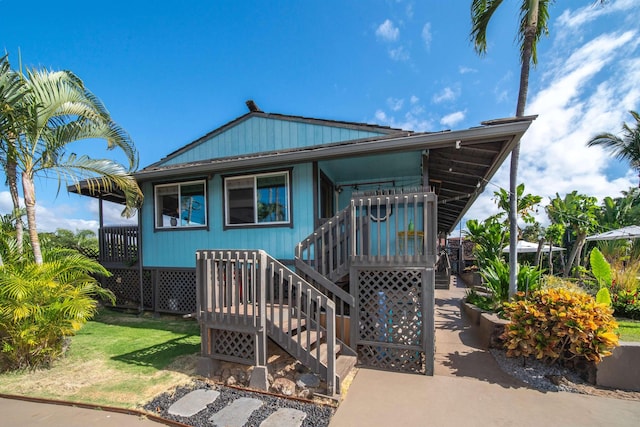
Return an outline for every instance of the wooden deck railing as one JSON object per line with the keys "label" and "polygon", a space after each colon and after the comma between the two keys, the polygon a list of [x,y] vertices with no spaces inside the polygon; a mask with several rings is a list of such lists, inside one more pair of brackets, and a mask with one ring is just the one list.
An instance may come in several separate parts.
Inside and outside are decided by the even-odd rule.
{"label": "wooden deck railing", "polygon": [[354,194],[349,206],[319,227],[296,247],[295,257],[329,280],[336,281],[348,274],[350,263],[354,260],[361,262],[370,262],[377,265],[385,264],[404,265],[411,263],[430,263],[434,266],[437,256],[437,197],[431,190],[418,189],[407,193],[372,194]]}
{"label": "wooden deck railing", "polygon": [[99,257],[99,262],[110,262],[135,263],[138,259],[138,235],[139,231],[137,226],[110,226],[108,227],[102,227],[99,231],[99,246],[100,250]]}
{"label": "wooden deck railing", "polygon": [[405,193],[373,194],[362,193],[353,196],[351,202],[351,211],[352,235],[350,253],[352,261],[361,264],[405,266],[411,265],[434,266],[437,258],[437,196],[432,191],[425,189]]}
{"label": "wooden deck railing", "polygon": [[332,301],[297,274],[261,250],[231,251],[201,250],[196,252],[197,315],[202,326],[203,354],[207,354],[209,348],[207,328],[228,329],[253,333],[257,343],[254,365],[266,365],[267,357],[266,335],[312,370],[323,377],[331,394],[336,393],[336,333],[335,306]]}

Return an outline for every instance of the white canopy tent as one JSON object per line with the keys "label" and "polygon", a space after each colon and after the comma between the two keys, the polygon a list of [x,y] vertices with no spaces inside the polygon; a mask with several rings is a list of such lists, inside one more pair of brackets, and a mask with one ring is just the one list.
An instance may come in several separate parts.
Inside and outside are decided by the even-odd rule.
{"label": "white canopy tent", "polygon": [[[516,251],[519,253],[536,253],[538,250],[538,243],[525,241],[520,239],[517,243]],[[548,253],[550,248],[548,244],[542,245],[541,252],[544,253]],[[551,249],[552,252],[563,251],[565,250],[565,248],[555,247],[557,246],[552,246]],[[510,249],[509,244],[503,248],[502,253],[509,253]]]}
{"label": "white canopy tent", "polygon": [[587,241],[606,240],[633,239],[640,238],[640,226],[632,225],[621,228],[593,235],[586,238]]}

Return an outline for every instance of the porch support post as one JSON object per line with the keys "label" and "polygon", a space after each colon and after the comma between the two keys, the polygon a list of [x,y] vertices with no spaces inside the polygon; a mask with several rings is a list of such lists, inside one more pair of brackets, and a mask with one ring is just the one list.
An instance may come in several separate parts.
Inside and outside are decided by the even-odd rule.
{"label": "porch support post", "polygon": [[144,280],[142,254],[142,228],[141,211],[141,207],[137,211],[137,219],[138,227],[136,239],[137,249],[138,273],[139,280],[140,300],[139,312],[142,313],[144,310]]}
{"label": "porch support post", "polygon": [[435,272],[433,268],[426,268],[423,273],[422,280],[422,315],[423,323],[422,325],[423,349],[425,353],[425,375],[434,376],[435,341],[435,295],[434,291],[435,287]]}
{"label": "porch support post", "polygon": [[428,149],[423,151],[422,160],[422,185],[425,189],[429,187],[429,176],[428,163],[429,153]]}
{"label": "porch support post", "polygon": [[102,261],[103,257],[104,246],[103,227],[103,201],[102,196],[100,193],[98,197],[99,205],[99,221],[98,240],[99,248],[98,253],[98,257],[99,261]]}

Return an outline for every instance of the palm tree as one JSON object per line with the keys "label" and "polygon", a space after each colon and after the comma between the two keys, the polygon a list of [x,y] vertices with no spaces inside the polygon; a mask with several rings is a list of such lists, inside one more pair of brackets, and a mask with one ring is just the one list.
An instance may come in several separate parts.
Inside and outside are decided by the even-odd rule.
{"label": "palm tree", "polygon": [[[516,117],[523,117],[526,105],[530,68],[531,64],[537,65],[537,43],[543,35],[548,33],[547,24],[549,17],[548,10],[551,0],[522,0],[520,8],[520,22],[517,35],[521,53],[520,61],[521,65],[519,88],[516,110]],[[517,197],[517,176],[520,147],[519,141],[511,152],[510,169],[510,184],[509,188],[510,200],[509,218],[510,226],[510,274],[509,293],[512,297],[517,291],[517,211],[518,204]],[[476,52],[482,56],[487,52],[487,30],[489,23],[495,12],[502,4],[504,0],[472,0],[471,10],[472,16],[472,27],[471,36]]]}
{"label": "palm tree", "polygon": [[[43,172],[54,172],[60,182],[72,183],[78,186],[81,179],[85,179],[90,191],[109,190],[113,187],[121,188],[126,198],[126,207],[122,215],[131,216],[142,201],[142,194],[135,180],[129,173],[137,167],[137,153],[129,135],[112,120],[107,110],[98,98],[85,88],[81,80],[69,71],[34,70],[28,70],[24,83],[28,91],[22,101],[26,115],[15,143],[15,155],[17,167],[20,173],[29,229],[29,236],[36,264],[42,264],[42,254],[36,225],[36,198],[34,177]],[[120,148],[129,163],[127,168],[112,160],[104,159],[93,159],[87,156],[78,156],[74,153],[67,153],[66,149],[69,144],[82,140],[89,142],[96,139],[106,139],[108,149]]]}
{"label": "palm tree", "polygon": [[13,205],[13,217],[15,221],[16,240],[18,253],[23,254],[23,234],[24,234],[17,181],[17,177],[15,153],[15,142],[21,121],[25,117],[22,113],[22,100],[26,92],[23,82],[18,74],[11,70],[7,54],[0,59],[0,163],[5,171],[8,185]]}
{"label": "palm tree", "polygon": [[623,122],[622,131],[622,137],[611,133],[601,133],[592,138],[587,144],[589,147],[596,146],[601,146],[612,153],[618,160],[625,160],[629,162],[631,167],[639,172],[640,179],[640,114],[634,111],[629,111],[635,120],[635,128]]}

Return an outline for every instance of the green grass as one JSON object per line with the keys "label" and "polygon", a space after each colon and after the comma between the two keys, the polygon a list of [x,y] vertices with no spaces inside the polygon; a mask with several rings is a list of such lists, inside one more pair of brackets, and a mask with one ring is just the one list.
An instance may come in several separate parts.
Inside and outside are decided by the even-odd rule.
{"label": "green grass", "polygon": [[621,341],[632,341],[636,342],[640,341],[640,321],[634,320],[623,320],[617,319],[619,326],[618,332],[619,332]]}
{"label": "green grass", "polygon": [[199,327],[195,321],[176,318],[154,318],[150,316],[139,316],[103,309],[95,319],[89,322],[73,337],[67,354],[48,369],[0,374],[0,392],[4,393],[70,400],[125,407],[135,407],[173,386],[188,382],[194,373],[195,359],[200,349]]}

